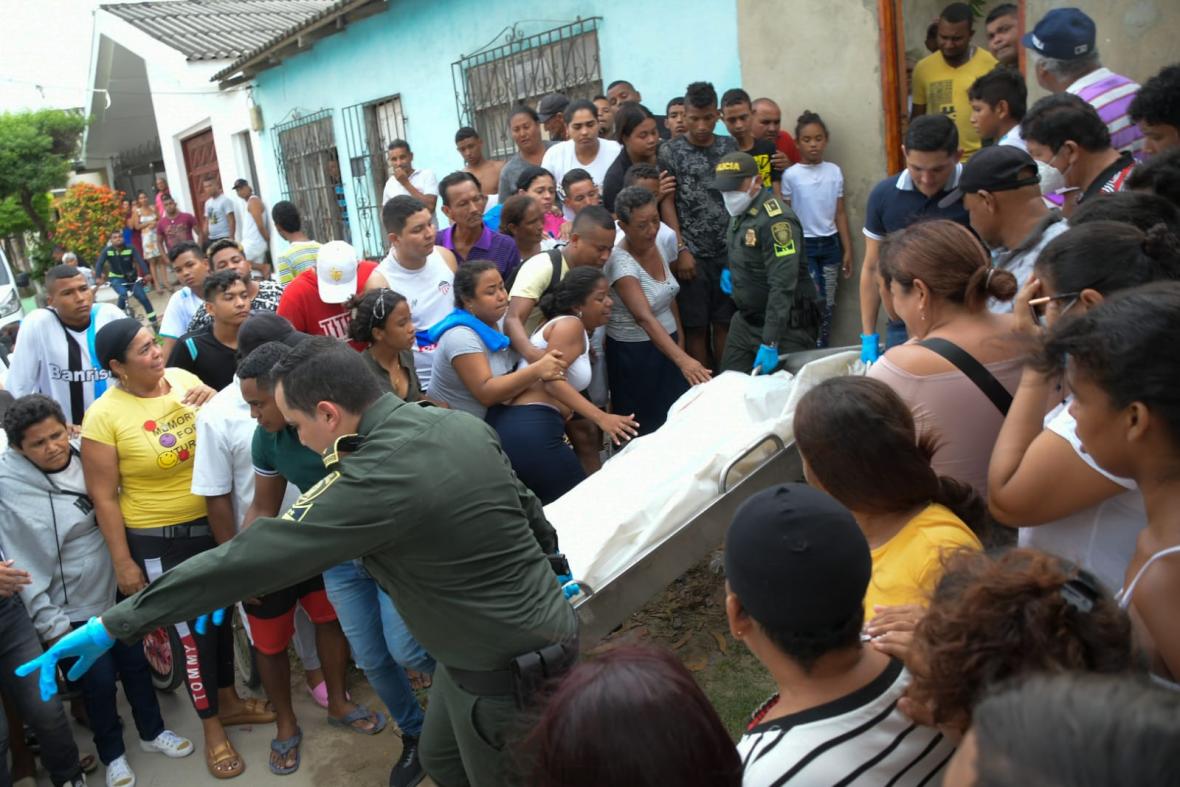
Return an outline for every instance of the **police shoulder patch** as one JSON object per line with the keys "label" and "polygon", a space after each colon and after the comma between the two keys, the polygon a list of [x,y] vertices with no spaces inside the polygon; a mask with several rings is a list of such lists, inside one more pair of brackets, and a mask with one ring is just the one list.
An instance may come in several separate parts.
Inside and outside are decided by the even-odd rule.
{"label": "police shoulder patch", "polygon": [[291,521],[300,522],[312,508],[315,500],[333,484],[340,476],[339,471],[332,471],[300,496],[287,512],[282,515],[282,519]]}
{"label": "police shoulder patch", "polygon": [[770,229],[773,238],[776,243],[783,245],[789,244],[792,240],[792,230],[789,222],[784,220],[772,224]]}
{"label": "police shoulder patch", "polygon": [[769,198],[763,204],[764,208],[768,216],[773,217],[782,215],[783,210],[781,205],[776,198]]}

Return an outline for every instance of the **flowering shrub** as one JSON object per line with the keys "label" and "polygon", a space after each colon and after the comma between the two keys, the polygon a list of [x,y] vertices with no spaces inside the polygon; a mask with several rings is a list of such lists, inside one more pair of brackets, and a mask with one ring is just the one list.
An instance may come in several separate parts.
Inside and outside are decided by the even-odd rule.
{"label": "flowering shrub", "polygon": [[119,230],[125,225],[122,206],[123,194],[106,186],[98,186],[87,183],[78,183],[68,189],[57,204],[59,216],[52,238],[53,242],[75,253],[88,264],[92,265],[113,231]]}

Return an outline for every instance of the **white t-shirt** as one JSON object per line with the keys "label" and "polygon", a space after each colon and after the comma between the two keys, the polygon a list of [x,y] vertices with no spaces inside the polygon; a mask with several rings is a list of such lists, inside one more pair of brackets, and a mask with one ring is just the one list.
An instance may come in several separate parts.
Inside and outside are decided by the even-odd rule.
{"label": "white t-shirt", "polygon": [[[201,496],[217,496],[232,493],[236,528],[240,529],[242,521],[253,499],[255,474],[252,462],[251,445],[257,424],[250,414],[250,408],[241,395],[239,380],[235,377],[232,383],[220,391],[198,411],[196,429],[200,450],[195,452],[191,488],[193,494]],[[289,484],[280,511],[285,511],[297,500],[299,492],[293,484]]]}
{"label": "white t-shirt", "polygon": [[1006,145],[1016,147],[1027,152],[1027,146],[1023,139],[1019,123],[1000,137],[996,142],[997,145]]}
{"label": "white t-shirt", "polygon": [[[661,220],[655,242],[665,260],[670,262],[676,260],[678,256],[678,242],[675,231]],[[625,235],[620,225],[616,222],[615,248],[619,247],[625,239]]]}
{"label": "white t-shirt", "polygon": [[[436,249],[429,255],[424,266],[416,270],[405,269],[396,261],[392,248],[376,269],[385,279],[390,289],[406,297],[415,326],[419,330],[425,330],[439,322],[455,309],[452,289],[454,274]],[[421,347],[416,342],[413,348],[415,367],[422,389],[426,390],[430,384],[433,355],[436,345]]]}
{"label": "white t-shirt", "polygon": [[[588,172],[601,193],[606,172],[618,156],[622,149],[619,143],[611,140],[598,139],[598,151],[594,160],[588,164],[581,163],[577,158],[574,141],[567,140],[552,146],[545,152],[541,166],[553,174],[559,190],[564,176],[569,170],[580,168]],[[565,209],[565,220],[573,221],[574,215],[567,205]]]}
{"label": "white t-shirt", "polygon": [[1083,450],[1076,433],[1076,421],[1070,413],[1068,400],[1045,416],[1045,428],[1066,440],[1081,459],[1097,473],[1127,490],[1092,507],[1076,512],[1054,522],[1032,527],[1019,528],[1019,546],[1039,549],[1063,557],[1095,574],[1111,592],[1121,587],[1140,532],[1146,525],[1146,514],[1142,496],[1134,481],[1112,475],[1099,467],[1090,455]]}
{"label": "white t-shirt", "polygon": [[[38,392],[56,401],[70,422],[80,424],[82,415],[95,400],[95,382],[101,380],[104,388],[110,385],[110,373],[100,368],[97,361],[91,357],[88,329],[77,331],[64,327],[51,309],[35,309],[21,323],[5,384],[15,398]],[[92,309],[94,333],[107,324],[127,316],[111,303],[97,303]],[[77,348],[77,353],[71,363],[71,343],[66,337],[67,331]],[[80,388],[70,389],[75,383],[81,383]]]}
{"label": "white t-shirt", "polygon": [[[681,287],[669,269],[667,256],[663,260],[663,280],[659,281],[652,277],[630,253],[621,247],[615,247],[603,271],[613,288],[617,281],[625,277],[632,277],[637,280],[654,316],[670,336],[678,330],[671,307]],[[640,327],[616,290],[614,294],[614,303],[606,328],[607,336],[615,341],[630,342],[651,341],[649,335]]]}
{"label": "white t-shirt", "polygon": [[[428,169],[416,169],[409,177],[410,183],[424,195],[439,195],[438,180],[433,171]],[[409,195],[408,191],[396,178],[391,176],[387,181],[384,187],[382,199],[382,206],[396,196]]]}
{"label": "white t-shirt", "polygon": [[170,296],[163,315],[160,328],[160,336],[165,338],[178,339],[188,331],[188,327],[198,309],[204,309],[204,301],[186,286],[175,292]]}
{"label": "white t-shirt", "polygon": [[783,172],[781,188],[783,197],[790,200],[791,207],[799,219],[805,238],[823,238],[838,234],[835,221],[837,200],[843,196],[844,180],[840,167],[832,162],[822,161],[814,165],[800,163],[789,167]]}

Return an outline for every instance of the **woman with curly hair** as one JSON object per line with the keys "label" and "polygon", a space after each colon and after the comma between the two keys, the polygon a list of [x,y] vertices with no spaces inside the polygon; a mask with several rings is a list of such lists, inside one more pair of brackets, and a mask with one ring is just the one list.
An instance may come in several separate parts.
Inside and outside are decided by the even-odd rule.
{"label": "woman with curly hair", "polygon": [[913,678],[906,697],[898,701],[909,716],[922,723],[933,724],[950,733],[961,735],[970,725],[972,711],[988,692],[1003,681],[1037,673],[1075,671],[1110,674],[1132,671],[1136,662],[1131,639],[1130,620],[1091,574],[1057,557],[1034,550],[1016,549],[997,555],[962,551],[950,557],[924,617],[917,625],[906,661]]}

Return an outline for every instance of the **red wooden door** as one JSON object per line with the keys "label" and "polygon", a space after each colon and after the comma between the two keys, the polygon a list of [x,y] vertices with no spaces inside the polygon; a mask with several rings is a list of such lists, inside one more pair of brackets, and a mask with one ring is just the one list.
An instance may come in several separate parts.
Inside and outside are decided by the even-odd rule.
{"label": "red wooden door", "polygon": [[195,215],[199,221],[203,221],[203,207],[205,200],[203,181],[207,175],[219,176],[218,161],[212,131],[207,130],[181,141],[191,199]]}

